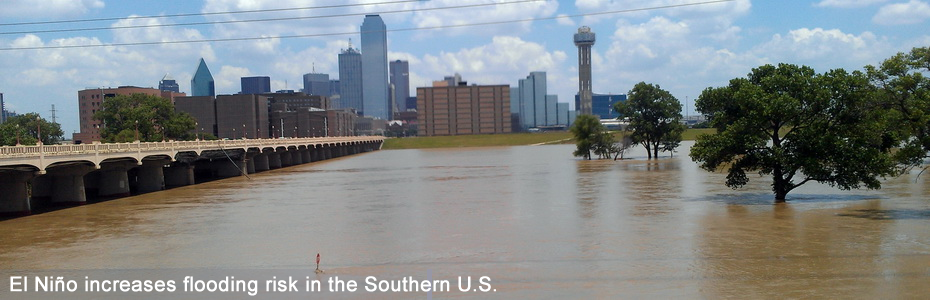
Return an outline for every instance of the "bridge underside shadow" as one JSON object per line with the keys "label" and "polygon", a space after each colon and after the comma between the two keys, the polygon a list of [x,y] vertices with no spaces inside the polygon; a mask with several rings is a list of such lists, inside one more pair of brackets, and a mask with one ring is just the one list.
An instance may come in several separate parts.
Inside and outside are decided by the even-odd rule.
{"label": "bridge underside shadow", "polygon": [[5,219],[115,199],[210,181],[282,168],[380,149],[381,141],[350,143],[334,143],[283,147],[247,148],[179,152],[173,157],[162,155],[145,156],[140,160],[130,157],[121,157],[103,160],[96,164],[90,161],[73,161],[54,163],[43,170],[31,165],[0,166],[0,218]]}

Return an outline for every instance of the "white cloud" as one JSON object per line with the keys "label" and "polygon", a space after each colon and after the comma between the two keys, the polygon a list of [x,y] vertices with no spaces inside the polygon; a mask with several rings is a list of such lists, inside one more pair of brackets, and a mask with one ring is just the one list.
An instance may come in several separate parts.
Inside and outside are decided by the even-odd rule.
{"label": "white cloud", "polygon": [[878,37],[869,31],[858,35],[843,32],[837,29],[807,28],[800,28],[789,32],[785,35],[775,34],[770,41],[756,47],[753,51],[757,55],[773,62],[783,62],[810,65],[821,71],[828,69],[841,67],[857,69],[887,57],[893,52],[887,40]]}
{"label": "white cloud", "polygon": [[86,13],[92,9],[102,9],[105,5],[102,0],[4,0],[2,4],[4,9],[0,9],[0,17],[9,18],[28,18],[37,17],[46,19],[51,16],[72,16]]}
{"label": "white cloud", "polygon": [[218,72],[213,74],[216,91],[216,94],[234,94],[241,91],[241,77],[254,76],[259,76],[255,74],[247,68],[223,65]]}
{"label": "white cloud", "polygon": [[820,7],[828,7],[847,8],[851,8],[862,7],[884,2],[888,0],[823,0],[813,5]]}
{"label": "white cloud", "polygon": [[[423,11],[414,12],[409,21],[419,28],[441,26],[482,23],[509,20],[517,20],[553,16],[559,7],[558,1],[552,0],[512,4],[505,4],[467,8]],[[444,33],[459,34],[473,32],[483,35],[496,34],[513,34],[515,30],[528,31],[533,23],[529,22],[523,22],[489,26],[482,26],[479,31],[472,28],[466,28],[444,29]],[[419,9],[423,9],[476,4],[487,4],[487,1],[479,0],[435,0],[418,2],[415,7]]]}
{"label": "white cloud", "polygon": [[920,23],[929,18],[930,18],[930,6],[925,2],[917,0],[910,0],[908,3],[901,3],[889,4],[880,8],[878,12],[873,18],[873,22],[884,25],[896,25],[915,24]]}

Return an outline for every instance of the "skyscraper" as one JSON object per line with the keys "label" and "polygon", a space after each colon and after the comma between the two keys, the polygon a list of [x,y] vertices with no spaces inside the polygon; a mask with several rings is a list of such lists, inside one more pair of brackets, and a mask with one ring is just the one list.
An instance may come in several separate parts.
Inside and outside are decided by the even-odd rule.
{"label": "skyscraper", "polygon": [[329,74],[313,73],[308,73],[303,75],[303,79],[304,93],[310,95],[316,95],[328,97],[331,97]]}
{"label": "skyscraper", "polygon": [[241,94],[262,94],[271,92],[270,81],[270,76],[252,76],[250,77],[241,77]]}
{"label": "skyscraper", "polygon": [[588,26],[582,26],[574,36],[574,44],[578,47],[579,71],[579,89],[580,103],[579,114],[592,114],[592,102],[591,55],[591,48],[595,42],[595,34]]}
{"label": "skyscraper", "polygon": [[214,80],[203,58],[201,58],[200,62],[195,74],[191,80],[191,86],[192,96],[215,96],[215,87]]}
{"label": "skyscraper", "polygon": [[0,93],[0,123],[5,123],[7,118],[7,116],[4,99],[3,98],[3,93]]}
{"label": "skyscraper", "polygon": [[386,26],[379,15],[366,15],[361,30],[362,73],[363,93],[362,113],[366,116],[390,120],[392,115],[389,98],[389,87],[387,50]]}
{"label": "skyscraper", "polygon": [[397,106],[394,109],[401,112],[405,111],[410,108],[406,104],[406,99],[410,97],[409,90],[409,66],[408,61],[396,60],[390,62],[390,83],[394,85],[394,99]]}
{"label": "skyscraper", "polygon": [[335,106],[340,109],[351,108],[359,112],[363,111],[363,106],[362,99],[363,95],[362,82],[362,58],[357,49],[352,48],[350,43],[349,48],[344,50],[338,55],[339,69],[340,100]]}
{"label": "skyscraper", "polygon": [[169,91],[177,93],[179,93],[179,86],[176,81],[169,75],[171,74],[166,74],[159,83],[159,90],[164,91]]}

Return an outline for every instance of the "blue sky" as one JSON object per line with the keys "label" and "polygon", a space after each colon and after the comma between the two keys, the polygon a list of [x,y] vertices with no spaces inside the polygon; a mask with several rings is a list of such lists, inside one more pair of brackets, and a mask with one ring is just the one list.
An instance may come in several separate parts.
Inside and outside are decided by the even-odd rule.
{"label": "blue sky", "polygon": [[[594,49],[594,92],[625,93],[638,81],[658,84],[673,93],[693,111],[693,100],[707,87],[720,86],[762,64],[784,62],[811,66],[821,72],[834,68],[859,69],[868,64],[876,64],[895,53],[930,44],[930,0],[856,0],[766,1],[739,0],[705,5],[539,21],[447,29],[389,32],[389,59],[409,59],[413,89],[456,72],[472,83],[514,85],[532,71],[547,71],[549,93],[558,95],[561,102],[572,102],[577,88],[577,51],[570,39],[580,25],[589,25],[598,36]],[[204,56],[217,82],[217,93],[238,93],[240,76],[270,75],[273,89],[300,89],[301,75],[314,69],[338,77],[337,53],[352,39],[357,45],[359,36],[349,35],[251,41],[62,49],[0,51],[0,88],[10,108],[21,113],[37,111],[47,118],[54,103],[67,137],[78,128],[77,91],[85,88],[127,85],[154,87],[166,72],[177,78],[183,92],[190,92],[189,82],[200,58]],[[351,13],[378,13],[386,11],[516,1],[512,0],[437,0],[332,9],[158,19],[130,19],[137,16],[315,6],[367,2],[324,0],[207,0],[203,1],[5,0],[0,3],[0,23],[97,18],[123,18],[119,20],[81,24],[30,26],[0,26],[0,32],[82,27],[97,27],[252,19]],[[269,37],[358,31],[363,16],[288,21],[30,34],[0,34],[0,48],[190,40],[265,36]],[[599,0],[549,1],[382,15],[389,29],[413,28],[537,18],[693,3],[707,0]]]}

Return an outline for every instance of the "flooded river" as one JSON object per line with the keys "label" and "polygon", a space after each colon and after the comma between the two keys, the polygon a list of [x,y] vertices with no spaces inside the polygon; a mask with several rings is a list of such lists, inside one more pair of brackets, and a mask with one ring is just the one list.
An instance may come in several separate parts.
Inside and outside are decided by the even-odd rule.
{"label": "flooded river", "polygon": [[[234,273],[240,278],[299,274],[300,278],[327,280],[335,276],[359,281],[359,292],[319,294],[258,294],[306,299],[319,296],[396,298],[457,297],[496,298],[922,298],[930,292],[930,176],[914,173],[886,180],[881,191],[844,191],[810,183],[789,194],[789,204],[774,206],[768,180],[755,178],[745,189],[735,191],[723,186],[725,174],[706,173],[688,158],[686,148],[672,158],[647,161],[641,148],[632,152],[634,159],[622,161],[584,161],[571,157],[573,145],[488,148],[421,150],[386,150],[234,178],[0,222],[0,298],[38,298],[74,296],[61,293],[10,293],[10,276],[62,275],[69,278],[134,276],[169,277],[177,281],[190,274],[218,278]],[[367,275],[383,279],[450,280],[451,292],[367,294],[363,289]],[[482,287],[477,279],[487,275],[489,291],[458,292],[458,277],[472,276],[472,288]],[[315,253],[321,253],[323,274],[313,274]],[[93,297],[136,298],[142,294],[107,294]],[[213,297],[249,297],[242,293],[229,293]],[[177,294],[200,299],[205,295]]]}

